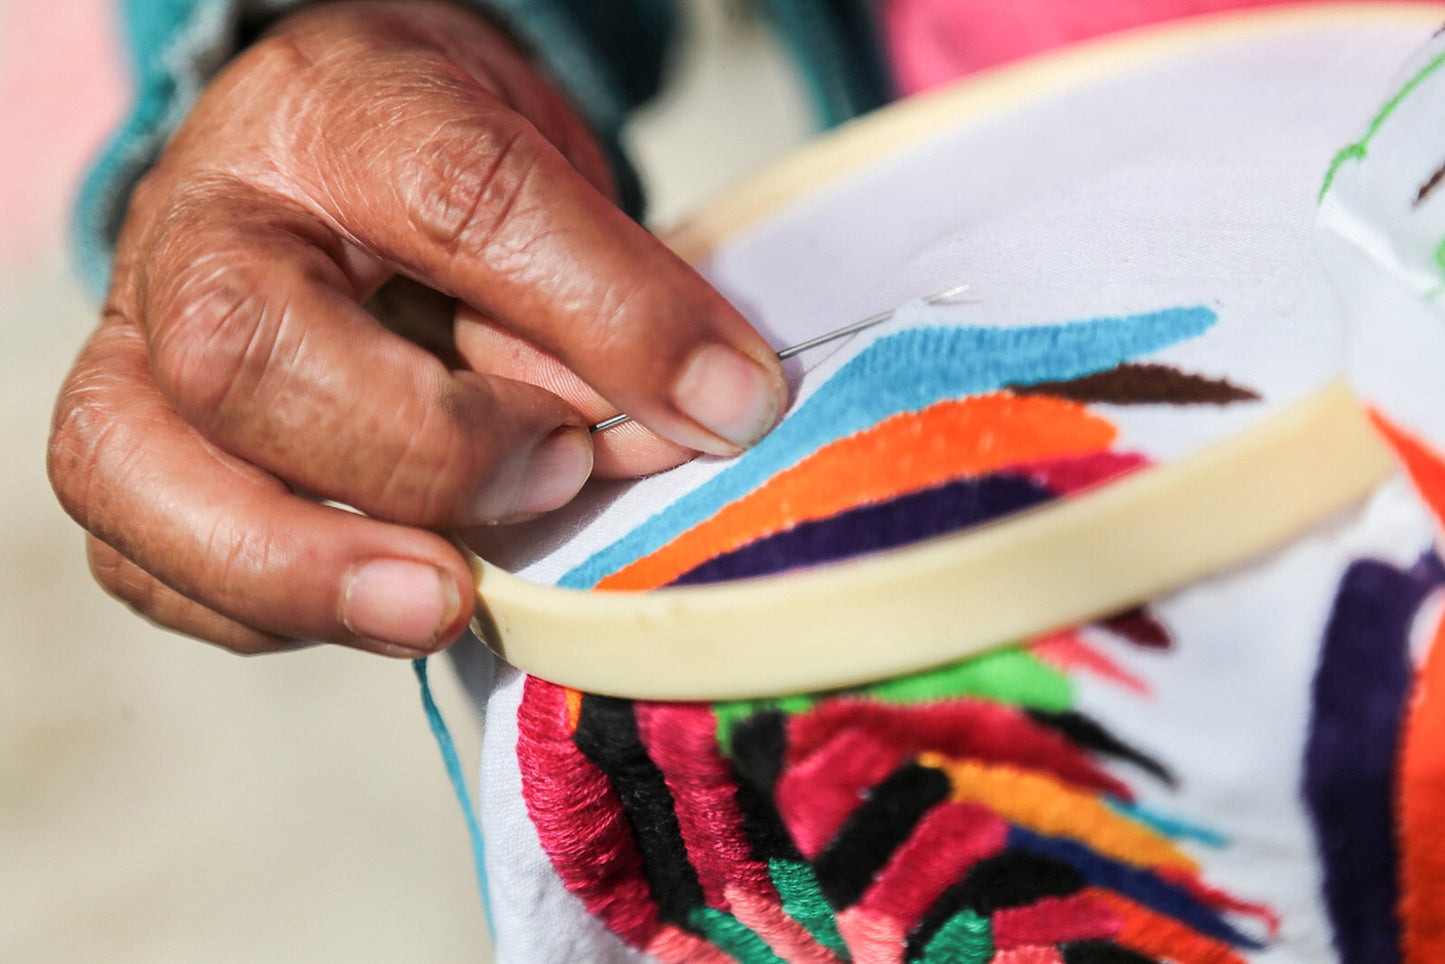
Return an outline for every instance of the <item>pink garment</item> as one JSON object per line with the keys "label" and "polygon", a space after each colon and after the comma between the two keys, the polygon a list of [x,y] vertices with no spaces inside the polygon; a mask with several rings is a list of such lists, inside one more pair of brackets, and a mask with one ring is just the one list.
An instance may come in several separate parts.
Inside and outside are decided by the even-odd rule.
{"label": "pink garment", "polygon": [[65,3],[46,3],[41,0],[0,0],[0,147],[0,282],[18,277],[40,258],[59,256],[72,195],[87,164],[124,111],[129,88],[110,6],[105,0],[69,0]]}
{"label": "pink garment", "polygon": [[978,70],[1088,38],[1172,19],[1250,7],[1288,5],[1280,0],[888,0],[883,13],[888,49],[901,93],[910,95]]}

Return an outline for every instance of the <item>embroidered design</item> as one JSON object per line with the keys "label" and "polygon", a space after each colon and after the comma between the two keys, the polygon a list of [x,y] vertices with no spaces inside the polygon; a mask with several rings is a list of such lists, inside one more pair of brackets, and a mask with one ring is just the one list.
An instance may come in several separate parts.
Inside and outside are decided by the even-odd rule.
{"label": "embroidered design", "polygon": [[[706,705],[647,703],[570,692],[535,679],[526,681],[519,718],[523,790],[544,849],[567,887],[622,940],[665,961],[910,962],[1194,961],[1231,964],[1278,924],[1269,910],[1210,887],[1189,848],[1227,846],[1220,834],[1139,806],[1125,773],[1173,786],[1170,768],[1076,708],[1073,673],[1088,673],[1142,696],[1148,688],[1078,630],[1068,630],[925,672],[836,692]],[[570,574],[572,583],[634,588],[742,577],[840,558],[975,524],[1083,490],[1148,464],[1141,455],[1111,451],[1116,430],[1067,391],[1098,398],[1132,392],[1137,403],[1174,393],[1177,404],[1255,399],[1246,389],[1128,361],[1130,355],[1169,344],[1213,322],[1202,308],[1170,312],[1037,329],[922,329],[882,338],[845,366],[755,451]],[[1088,634],[1160,652],[1173,645],[1168,628],[1142,607],[1101,621]]]}
{"label": "embroidered design", "polygon": [[846,364],[760,443],[724,471],[564,575],[558,585],[584,589],[659,548],[830,443],[870,428],[898,413],[920,411],[939,401],[998,391],[1006,385],[1065,380],[1101,371],[1205,332],[1217,317],[1204,307],[1179,307],[1141,315],[1016,328],[916,328],[880,338]]}
{"label": "embroidered design", "polygon": [[1445,462],[1423,442],[1405,429],[1397,425],[1379,411],[1372,408],[1369,413],[1372,423],[1404,466],[1414,485],[1431,509],[1440,524],[1445,525]]}
{"label": "embroidered design", "polygon": [[1125,363],[1109,370],[1065,381],[1041,382],[1030,385],[1009,386],[1020,395],[1049,395],[1081,402],[1119,404],[1225,405],[1237,402],[1260,400],[1257,394],[1226,381],[1183,372],[1174,367],[1158,364]]}
{"label": "embroidered design", "polygon": [[[1383,741],[1392,710],[1405,714],[1395,784],[1393,837],[1398,851],[1398,958],[1409,964],[1423,964],[1445,958],[1445,908],[1440,881],[1445,879],[1445,845],[1439,832],[1439,820],[1445,804],[1445,718],[1445,620],[1438,625],[1423,665],[1418,668],[1402,707],[1398,674],[1401,647],[1408,655],[1408,639],[1400,639],[1399,627],[1386,624],[1390,611],[1404,608],[1412,595],[1424,592],[1410,581],[1438,580],[1437,563],[1427,559],[1407,573],[1395,575],[1405,583],[1397,589],[1397,598],[1374,617],[1386,626],[1380,666],[1371,669],[1379,705],[1355,711],[1377,744]],[[1404,466],[1438,522],[1445,525],[1445,460],[1417,437],[1372,409],[1371,418]],[[1394,929],[1360,919],[1353,910],[1335,911],[1335,902],[1347,899],[1351,890],[1339,867],[1325,879],[1338,943],[1342,952],[1389,943]],[[1339,839],[1340,829],[1327,766],[1315,765],[1317,803],[1312,799],[1322,845],[1329,846]],[[1326,653],[1335,659],[1322,664],[1317,685],[1332,688],[1317,694],[1317,703],[1330,695],[1340,673],[1334,662],[1349,663],[1353,656],[1344,640]],[[1317,708],[1312,738],[1329,739],[1338,720]],[[1379,810],[1366,831],[1378,836]],[[1379,875],[1377,858],[1365,867]],[[1378,805],[1378,773],[1372,787]],[[1337,606],[1346,604],[1343,587]],[[1390,895],[1390,884],[1383,884],[1384,896]]]}
{"label": "embroidered design", "polygon": [[1346,146],[1337,153],[1328,170],[1319,194],[1321,199],[1328,193],[1339,170],[1345,163],[1363,161],[1367,155],[1370,142],[1403,101],[1445,64],[1445,52],[1432,58],[1411,77],[1394,96],[1390,98],[1372,120],[1361,139]]}
{"label": "embroidered design", "polygon": [[[1140,809],[1126,781],[1100,764],[1113,759],[1167,785],[1174,779],[1163,765],[1073,708],[1072,681],[1027,648],[1003,650],[929,673],[842,692],[712,705],[639,703],[570,692],[535,679],[527,680],[520,719],[523,789],[544,847],[566,885],[627,942],[666,961],[909,962],[1016,959],[1177,960],[1227,964],[1243,960],[1235,950],[1258,946],[1229,919],[1242,913],[1271,930],[1277,923],[1269,911],[1209,888],[1182,843],[1224,846],[1219,835]],[[1041,652],[1085,645],[1075,631],[1038,640]]]}
{"label": "embroidered design", "polygon": [[1327,627],[1313,686],[1312,712],[1306,747],[1303,789],[1316,834],[1323,873],[1323,891],[1341,961],[1345,964],[1400,960],[1400,938],[1396,915],[1399,890],[1395,790],[1400,778],[1396,765],[1411,683],[1410,628],[1426,595],[1445,584],[1445,566],[1431,553],[1406,572],[1379,561],[1362,560],[1348,567],[1337,593]]}
{"label": "embroidered design", "polygon": [[1067,630],[1036,638],[1030,645],[1030,651],[1045,664],[1066,673],[1090,673],[1119,685],[1139,695],[1146,695],[1148,688],[1142,679],[1122,667],[1103,652],[1085,641],[1077,631]]}
{"label": "embroidered design", "polygon": [[[1276,924],[1271,912],[1208,887],[1183,842],[1222,845],[1218,835],[1137,808],[1127,782],[1100,762],[1112,758],[1155,780],[1173,779],[1163,765],[1067,705],[1069,681],[1020,648],[1004,685],[989,672],[942,671],[924,685],[895,683],[794,699],[713,705],[637,703],[587,694],[573,728],[565,690],[532,678],[525,684],[519,752],[526,798],[542,842],[564,882],[625,941],[669,961],[699,960],[693,936],[739,961],[905,962],[992,960],[999,951],[1033,948],[1110,960],[1159,953],[1161,932],[1214,963],[1241,961],[1236,950],[1259,946],[1230,919],[1243,914],[1268,930]],[[1060,679],[1065,691],[1039,699],[1049,689],[1016,684],[1031,679]],[[998,699],[1002,692],[1049,705],[1042,710]]]}
{"label": "embroidered design", "polygon": [[1412,207],[1418,207],[1425,202],[1428,198],[1445,179],[1445,164],[1441,164],[1419,188],[1415,197],[1412,202]]}
{"label": "embroidered design", "polygon": [[1445,684],[1445,621],[1437,628],[1428,657],[1420,671],[1408,717],[1401,758],[1399,814],[1401,845],[1401,897],[1402,947],[1405,964],[1422,964],[1445,959],[1445,899],[1440,882],[1445,879],[1445,841],[1440,832],[1440,816],[1445,806],[1445,756],[1440,752],[1445,743],[1445,700],[1440,693]]}
{"label": "embroidered design", "polygon": [[806,522],[713,558],[676,578],[674,585],[698,584],[770,574],[888,549],[963,528],[1052,500],[1055,494],[1028,479],[1004,474],[957,480],[940,487],[840,513],[829,518]]}
{"label": "embroidered design", "polygon": [[[1436,246],[1434,250],[1434,256],[1436,264],[1443,276],[1445,276],[1445,237]],[[1428,300],[1432,300],[1438,297],[1445,292],[1445,280],[1441,280],[1443,281],[1425,295]]]}
{"label": "embroidered design", "polygon": [[1163,650],[1170,648],[1172,640],[1167,628],[1143,608],[1134,608],[1107,618],[1104,623],[1114,632],[1145,648]]}
{"label": "embroidered design", "polygon": [[[938,402],[918,412],[903,412],[883,420],[878,425],[828,444],[652,553],[597,582],[598,588],[635,589],[666,585],[711,558],[796,526],[836,515],[840,511],[1016,465],[1104,454],[1117,435],[1112,425],[1075,403],[1049,398],[1021,399],[1005,392]],[[1134,464],[1088,463],[1075,470],[1097,468],[1096,479],[1129,470]],[[908,459],[896,457],[906,450]]]}

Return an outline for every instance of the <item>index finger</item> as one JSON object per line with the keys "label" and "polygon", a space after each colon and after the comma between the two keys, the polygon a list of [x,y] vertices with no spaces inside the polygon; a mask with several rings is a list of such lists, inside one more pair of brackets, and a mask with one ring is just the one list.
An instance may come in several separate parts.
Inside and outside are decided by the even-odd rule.
{"label": "index finger", "polygon": [[291,126],[292,170],[328,175],[294,183],[295,199],[359,245],[417,279],[474,305],[567,365],[616,406],[676,443],[718,454],[731,454],[755,442],[776,422],[787,396],[776,355],[740,314],[695,271],[605,198],[534,125],[443,54],[390,48],[384,37],[367,37],[355,62],[346,65],[354,93],[351,115],[305,116],[323,102],[309,99]]}

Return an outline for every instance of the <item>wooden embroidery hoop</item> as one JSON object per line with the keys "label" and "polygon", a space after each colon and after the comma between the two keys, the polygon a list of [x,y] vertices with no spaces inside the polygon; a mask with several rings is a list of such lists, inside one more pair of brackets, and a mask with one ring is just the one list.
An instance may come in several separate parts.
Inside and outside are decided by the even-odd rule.
{"label": "wooden embroidery hoop", "polygon": [[[823,690],[921,671],[1045,632],[1105,616],[1228,569],[1286,542],[1363,498],[1394,473],[1394,466],[1344,383],[1335,383],[1244,432],[1194,455],[1132,475],[1091,493],[896,550],[782,575],[703,586],[639,592],[564,589],[529,583],[467,552],[478,585],[474,631],[494,652],[527,673],[579,690],[641,699],[708,700],[751,698]],[[685,257],[698,260],[737,231],[849,172],[924,140],[945,125],[968,123],[1088,79],[1098,79],[1224,39],[1369,19],[1423,26],[1440,22],[1441,6],[1375,3],[1330,5],[1222,16],[1119,36],[997,71],[869,115],[810,145],[726,194],[668,240]]]}

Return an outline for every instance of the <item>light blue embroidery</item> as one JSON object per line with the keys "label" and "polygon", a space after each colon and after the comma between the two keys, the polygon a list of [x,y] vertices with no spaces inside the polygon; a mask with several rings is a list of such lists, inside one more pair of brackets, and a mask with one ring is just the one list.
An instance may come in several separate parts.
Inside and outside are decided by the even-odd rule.
{"label": "light blue embroidery", "polygon": [[1199,335],[1212,326],[1218,317],[1206,307],[1177,307],[1150,313],[1020,328],[928,327],[907,330],[878,340],[845,365],[762,442],[727,469],[565,574],[558,585],[583,589],[651,552],[829,443],[868,428],[899,412],[919,410],[941,400],[1000,389],[1006,385],[1070,379],[1100,371]]}
{"label": "light blue embroidery", "polygon": [[1113,811],[1143,824],[1172,839],[1181,840],[1193,840],[1213,848],[1224,848],[1230,844],[1229,838],[1219,832],[1152,811],[1140,805],[1109,798],[1106,802]]}

